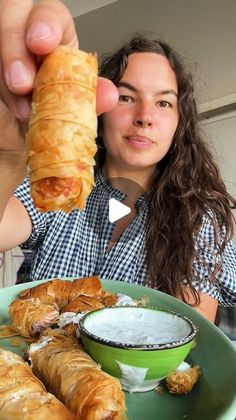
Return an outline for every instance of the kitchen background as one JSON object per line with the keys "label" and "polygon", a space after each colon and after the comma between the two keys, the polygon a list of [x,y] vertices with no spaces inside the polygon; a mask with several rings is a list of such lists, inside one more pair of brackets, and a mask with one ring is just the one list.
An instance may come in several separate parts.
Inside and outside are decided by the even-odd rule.
{"label": "kitchen background", "polygon": [[[236,26],[235,22],[236,10],[236,0],[112,0],[63,0],[72,13],[80,41],[80,48],[92,52],[96,51],[99,55],[116,47],[128,36],[134,32],[141,31],[157,36],[170,43],[184,56],[186,62],[195,75],[196,89],[200,112],[203,119],[203,124],[207,139],[211,143],[219,162],[226,185],[232,194],[236,196],[236,56],[235,52],[236,38]],[[232,339],[236,339],[236,308],[221,311],[221,317],[220,326]],[[1,280],[1,260],[8,259],[9,272],[14,276],[21,257],[13,250],[12,259],[0,254],[0,282]],[[25,261],[18,272],[18,281],[26,281],[32,255],[26,249],[25,256]]]}
{"label": "kitchen background", "polygon": [[235,162],[236,150],[236,56],[235,52],[236,38],[236,26],[235,22],[236,10],[236,0],[115,0],[64,0],[74,17],[75,24],[80,40],[80,48],[91,52],[96,51],[99,55],[111,50],[122,42],[127,36],[138,31],[150,33],[172,44],[185,58],[186,62],[195,75],[196,90],[200,111],[204,117],[204,127],[209,142],[211,142],[220,163],[224,178],[230,192],[236,196],[236,166]]}

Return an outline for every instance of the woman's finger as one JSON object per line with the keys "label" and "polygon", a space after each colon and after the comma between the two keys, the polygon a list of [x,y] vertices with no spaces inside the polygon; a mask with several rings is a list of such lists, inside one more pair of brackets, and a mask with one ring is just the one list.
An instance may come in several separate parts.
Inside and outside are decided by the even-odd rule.
{"label": "woman's finger", "polygon": [[[50,1],[46,0],[40,0],[34,5],[32,0],[0,0],[0,28],[2,73],[0,83],[0,91],[4,97],[4,101],[19,119],[25,119],[29,113],[29,101],[23,96],[31,92],[33,86],[33,82],[37,69],[36,58],[53,51],[60,44],[69,45],[78,48],[78,43],[73,20],[69,12],[61,1],[57,0]],[[98,114],[111,110],[117,102],[118,98],[118,93],[116,88],[111,81],[103,78],[99,78],[97,93],[97,110]],[[11,94],[13,93],[19,95],[18,97]]]}
{"label": "woman's finger", "polygon": [[28,120],[30,112],[31,107],[30,102],[30,98],[26,96],[21,96],[13,94],[7,87],[3,82],[4,78],[3,79],[1,60],[0,62],[0,79],[1,83],[0,96],[0,101],[4,103],[13,113],[18,119],[23,121]]}
{"label": "woman's finger", "polygon": [[1,12],[0,17],[0,45],[2,69],[1,86],[1,92],[2,90],[2,86],[6,83],[8,87],[12,92],[24,94],[31,90],[35,73],[35,63],[31,54],[27,49],[25,43],[25,29],[32,4],[32,0],[22,0],[21,2],[12,0],[0,0],[0,8]]}
{"label": "woman's finger", "polygon": [[30,51],[38,55],[44,55],[53,51],[60,44],[78,48],[78,40],[72,16],[71,15],[68,10],[62,2],[58,0],[49,1],[47,0],[40,0],[34,6],[28,20],[26,32],[26,39],[27,45]]}
{"label": "woman's finger", "polygon": [[101,77],[98,78],[97,93],[97,103],[96,110],[98,115],[102,114],[102,113],[110,111],[114,108],[118,101],[119,96],[118,91],[118,90],[114,84],[108,79]]}
{"label": "woman's finger", "polygon": [[1,58],[5,81],[8,87],[12,92],[20,95],[24,95],[32,91],[33,81],[36,71],[36,56],[46,54],[54,50],[60,43],[77,47],[78,45],[76,33],[72,17],[61,1],[57,0],[50,1],[46,0],[40,0],[34,5],[31,0],[0,0],[0,8],[1,12],[0,19]]}

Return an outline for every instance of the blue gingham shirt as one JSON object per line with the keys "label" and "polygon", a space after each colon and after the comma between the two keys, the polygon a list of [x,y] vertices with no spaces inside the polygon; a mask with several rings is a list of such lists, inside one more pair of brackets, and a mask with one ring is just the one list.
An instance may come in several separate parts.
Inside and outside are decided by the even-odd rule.
{"label": "blue gingham shirt", "polygon": [[[148,211],[148,205],[144,195],[137,200],[137,215],[109,252],[108,247],[115,224],[109,222],[109,199],[114,198],[119,201],[123,201],[124,195],[106,182],[100,170],[96,176],[96,184],[87,200],[86,207],[83,211],[75,210],[68,214],[61,211],[56,212],[40,213],[34,207],[29,192],[29,183],[27,178],[20,186],[15,193],[27,210],[31,218],[33,226],[32,234],[23,246],[35,250],[31,268],[30,279],[35,280],[58,277],[81,277],[97,275],[101,278],[124,281],[135,284],[148,285],[148,281],[146,273],[145,252],[145,228]],[[216,261],[216,252],[214,246],[214,231],[209,217],[205,215],[196,242],[197,256],[194,263],[195,281],[195,287],[207,294],[217,299],[225,306],[233,306],[236,302],[236,251],[232,241],[228,242],[225,250],[223,266],[217,276],[217,281],[213,284],[209,282],[209,277],[214,268]]]}

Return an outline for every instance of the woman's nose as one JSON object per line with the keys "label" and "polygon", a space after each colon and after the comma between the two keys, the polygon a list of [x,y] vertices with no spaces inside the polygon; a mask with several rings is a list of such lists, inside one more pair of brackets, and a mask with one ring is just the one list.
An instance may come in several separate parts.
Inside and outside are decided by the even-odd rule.
{"label": "woman's nose", "polygon": [[134,118],[134,123],[136,126],[145,127],[149,127],[151,126],[153,122],[153,118],[151,110],[149,107],[140,107]]}
{"label": "woman's nose", "polygon": [[135,125],[145,127],[150,127],[152,125],[152,121],[150,117],[149,116],[145,116],[145,117],[135,119]]}

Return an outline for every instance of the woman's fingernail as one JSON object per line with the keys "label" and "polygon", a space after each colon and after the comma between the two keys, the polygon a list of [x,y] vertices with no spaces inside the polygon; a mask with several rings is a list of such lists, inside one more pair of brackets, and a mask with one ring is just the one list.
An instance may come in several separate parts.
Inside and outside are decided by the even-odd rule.
{"label": "woman's fingernail", "polygon": [[32,76],[30,72],[24,64],[19,60],[14,62],[13,62],[10,67],[9,72],[7,76],[7,80],[9,87],[15,88],[26,87],[31,85],[33,81]]}
{"label": "woman's fingernail", "polygon": [[50,26],[49,26],[43,22],[39,22],[39,23],[32,25],[27,34],[27,42],[29,42],[47,39],[51,37],[53,33],[53,32]]}
{"label": "woman's fingernail", "polygon": [[30,102],[27,98],[21,97],[23,98],[18,97],[16,103],[18,117],[23,120],[27,120],[29,118],[31,110]]}

